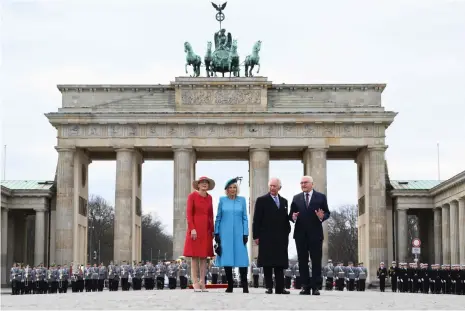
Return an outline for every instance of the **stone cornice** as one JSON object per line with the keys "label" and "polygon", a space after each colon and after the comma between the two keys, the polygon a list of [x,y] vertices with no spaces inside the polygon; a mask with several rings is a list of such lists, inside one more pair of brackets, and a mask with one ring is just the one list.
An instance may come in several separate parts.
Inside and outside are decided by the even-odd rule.
{"label": "stone cornice", "polygon": [[9,198],[12,194],[12,190],[4,186],[1,186],[1,194],[4,195],[8,196]]}
{"label": "stone cornice", "polygon": [[234,86],[260,86],[279,91],[283,90],[326,91],[330,91],[334,92],[343,91],[366,91],[371,90],[379,92],[383,92],[387,84],[284,84],[273,84],[265,78],[257,78],[182,78],[168,84],[60,84],[56,86],[61,93],[70,92],[126,92],[130,91],[134,92],[143,91],[151,92],[158,91],[165,91],[169,90],[173,91],[177,87],[184,86],[193,87],[194,85],[201,86],[205,83],[205,87],[216,87],[211,84],[222,84],[218,87],[224,87],[225,85]]}
{"label": "stone cornice", "polygon": [[11,196],[12,198],[19,197],[41,197],[50,198],[52,197],[54,193],[53,189],[42,190],[34,189],[32,190],[11,190]]}
{"label": "stone cornice", "polygon": [[443,182],[436,186],[430,189],[429,192],[434,196],[435,196],[459,184],[465,184],[465,171],[464,171],[460,173]]}
{"label": "stone cornice", "polygon": [[260,112],[230,112],[226,113],[210,112],[204,112],[200,113],[192,112],[161,112],[139,113],[75,113],[56,112],[44,114],[52,125],[65,124],[88,124],[92,123],[105,124],[129,124],[135,122],[127,120],[137,120],[137,124],[147,124],[152,123],[157,124],[168,123],[183,124],[222,123],[245,124],[261,123],[265,124],[288,123],[312,123],[316,124],[333,123],[356,123],[383,124],[387,127],[392,123],[397,113],[393,112],[384,112],[380,113],[370,112],[356,112],[348,114],[347,112],[335,113],[294,113]]}
{"label": "stone cornice", "polygon": [[397,190],[392,190],[390,193],[392,197],[432,197],[432,194],[428,191],[430,190],[420,190],[402,189],[395,189]]}

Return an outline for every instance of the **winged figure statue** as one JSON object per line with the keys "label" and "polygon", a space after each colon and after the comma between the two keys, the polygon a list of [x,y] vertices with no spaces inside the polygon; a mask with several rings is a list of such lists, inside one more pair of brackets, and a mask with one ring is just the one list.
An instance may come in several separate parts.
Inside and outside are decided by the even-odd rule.
{"label": "winged figure statue", "polygon": [[217,11],[221,13],[222,11],[223,10],[224,10],[227,4],[227,2],[223,3],[222,5],[218,5],[212,2],[212,5]]}
{"label": "winged figure statue", "polygon": [[231,47],[232,43],[232,37],[231,33],[228,32],[226,36],[226,30],[224,29],[220,29],[219,31],[214,34],[215,48],[215,50],[225,50],[229,51]]}

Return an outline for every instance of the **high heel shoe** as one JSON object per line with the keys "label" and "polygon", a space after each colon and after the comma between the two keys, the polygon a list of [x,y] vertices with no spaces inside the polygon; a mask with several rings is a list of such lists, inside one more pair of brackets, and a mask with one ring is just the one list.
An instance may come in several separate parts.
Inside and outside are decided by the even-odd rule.
{"label": "high heel shoe", "polygon": [[194,292],[200,292],[202,291],[200,287],[200,284],[198,282],[194,282],[196,283],[193,283],[193,286]]}
{"label": "high heel shoe", "polygon": [[205,285],[204,282],[199,282],[200,288],[202,292],[208,292],[208,290],[207,290]]}

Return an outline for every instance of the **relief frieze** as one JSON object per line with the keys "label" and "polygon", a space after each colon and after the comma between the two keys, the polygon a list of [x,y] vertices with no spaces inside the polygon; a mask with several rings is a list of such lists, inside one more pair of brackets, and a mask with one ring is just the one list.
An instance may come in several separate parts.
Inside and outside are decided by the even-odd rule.
{"label": "relief frieze", "polygon": [[[122,124],[92,124],[83,126],[79,125],[64,125],[60,132],[62,137],[77,138],[132,137],[157,137],[161,138],[190,137],[220,138],[249,137],[352,137],[378,137],[384,141],[384,130],[377,127],[385,127],[381,124],[309,124],[302,123],[298,124],[293,123],[273,124],[242,124],[232,123],[230,124],[141,124],[120,125]],[[383,135],[376,135],[380,133]]]}
{"label": "relief frieze", "polygon": [[181,101],[182,105],[192,105],[196,106],[207,105],[225,105],[229,106],[242,105],[259,105],[261,101],[261,90],[257,89],[220,89],[216,90],[194,89],[181,89]]}

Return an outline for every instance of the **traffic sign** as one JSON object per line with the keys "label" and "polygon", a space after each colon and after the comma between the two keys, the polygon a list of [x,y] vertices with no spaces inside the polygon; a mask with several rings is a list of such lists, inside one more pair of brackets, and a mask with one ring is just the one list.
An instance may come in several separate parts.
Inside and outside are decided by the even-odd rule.
{"label": "traffic sign", "polygon": [[412,247],[412,254],[421,254],[421,248],[419,247]]}
{"label": "traffic sign", "polygon": [[412,240],[412,246],[416,248],[418,248],[421,246],[421,242],[420,239],[416,238]]}

